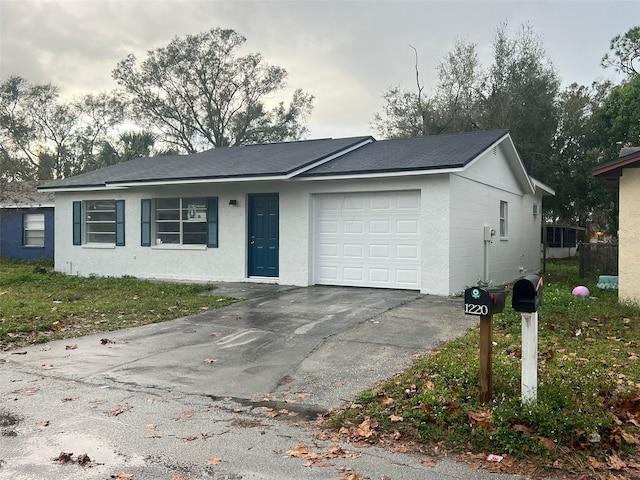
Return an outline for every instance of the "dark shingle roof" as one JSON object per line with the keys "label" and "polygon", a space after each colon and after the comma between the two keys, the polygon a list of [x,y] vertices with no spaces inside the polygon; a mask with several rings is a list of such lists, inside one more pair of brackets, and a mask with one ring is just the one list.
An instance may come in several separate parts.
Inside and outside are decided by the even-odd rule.
{"label": "dark shingle roof", "polygon": [[[507,134],[509,130],[495,130],[378,141],[368,136],[339,139],[323,139],[214,149],[190,155],[179,155],[142,158],[68,178],[47,183],[41,188],[50,189],[75,188],[125,184],[245,178],[255,178],[296,176],[309,178],[338,175],[437,170],[463,167]],[[329,160],[314,167],[319,161]]]}
{"label": "dark shingle roof", "polygon": [[382,140],[365,146],[325,164],[309,170],[300,176],[304,177],[356,174],[428,170],[437,170],[451,168],[459,168],[464,166],[508,133],[508,130],[495,130],[493,131],[480,131],[402,139]]}
{"label": "dark shingle roof", "polygon": [[325,139],[212,149],[204,152],[188,155],[178,155],[141,158],[64,179],[46,183],[41,188],[53,188],[102,186],[109,184],[227,178],[275,177],[286,175],[311,165],[336,153],[366,141],[373,141],[373,137],[363,136],[340,139]]}

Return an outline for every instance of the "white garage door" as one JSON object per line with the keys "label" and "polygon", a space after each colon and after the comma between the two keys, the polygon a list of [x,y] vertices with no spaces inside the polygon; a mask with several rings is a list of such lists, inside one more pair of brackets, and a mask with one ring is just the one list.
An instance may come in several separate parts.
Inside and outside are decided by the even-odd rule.
{"label": "white garage door", "polygon": [[416,191],[392,192],[317,195],[314,200],[314,277],[317,284],[409,289],[420,289],[420,234],[419,230],[420,192]]}

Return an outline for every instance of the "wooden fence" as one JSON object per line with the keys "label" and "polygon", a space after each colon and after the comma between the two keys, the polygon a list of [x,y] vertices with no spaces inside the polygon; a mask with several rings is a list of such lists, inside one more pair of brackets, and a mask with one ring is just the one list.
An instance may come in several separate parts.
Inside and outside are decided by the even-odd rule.
{"label": "wooden fence", "polygon": [[618,245],[607,243],[581,243],[578,245],[579,267],[579,275],[582,278],[591,273],[596,273],[602,275],[618,275]]}

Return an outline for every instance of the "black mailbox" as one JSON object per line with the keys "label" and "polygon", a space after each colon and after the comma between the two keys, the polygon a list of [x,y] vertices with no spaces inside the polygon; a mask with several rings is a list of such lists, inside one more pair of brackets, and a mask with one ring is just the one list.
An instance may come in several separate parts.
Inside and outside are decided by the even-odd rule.
{"label": "black mailbox", "polygon": [[537,311],[542,304],[543,294],[543,278],[537,275],[529,275],[515,282],[512,293],[512,306],[513,310],[520,312],[532,313]]}
{"label": "black mailbox", "polygon": [[503,289],[494,288],[488,289],[477,287],[465,288],[465,314],[484,316],[500,313],[504,310],[506,293]]}

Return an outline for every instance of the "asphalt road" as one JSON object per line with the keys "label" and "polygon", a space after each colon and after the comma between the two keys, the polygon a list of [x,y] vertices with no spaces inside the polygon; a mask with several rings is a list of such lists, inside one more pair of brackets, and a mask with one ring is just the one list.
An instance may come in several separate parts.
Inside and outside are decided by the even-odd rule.
{"label": "asphalt road", "polygon": [[[225,308],[169,322],[56,342],[0,354],[0,479],[102,479],[117,478],[182,480],[211,479],[262,479],[291,480],[350,478],[399,480],[508,479],[523,478],[478,471],[450,458],[435,458],[435,466],[421,463],[430,459],[422,455],[395,452],[375,447],[361,448],[320,434],[313,420],[316,414],[341,405],[363,390],[411,365],[416,353],[425,354],[442,342],[456,337],[475,325],[477,319],[463,315],[461,300],[428,296],[406,291],[326,287],[292,288],[273,285],[223,284],[214,292],[248,299]],[[70,455],[71,462],[56,462],[62,451]]]}

